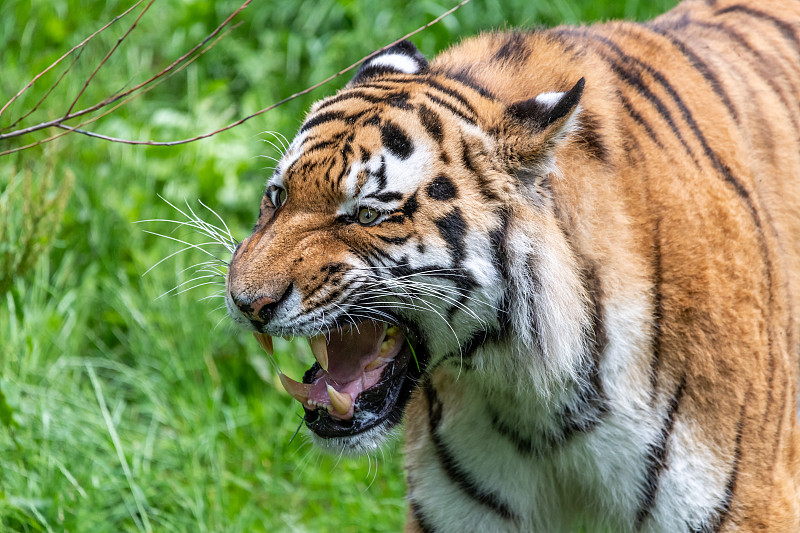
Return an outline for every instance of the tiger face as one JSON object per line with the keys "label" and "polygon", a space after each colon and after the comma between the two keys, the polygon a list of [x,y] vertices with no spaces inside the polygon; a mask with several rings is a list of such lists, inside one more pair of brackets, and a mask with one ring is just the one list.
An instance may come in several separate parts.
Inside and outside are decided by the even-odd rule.
{"label": "tiger face", "polygon": [[[571,257],[558,236],[545,182],[552,166],[554,147],[574,128],[584,81],[508,106],[485,91],[433,71],[413,45],[405,41],[368,60],[343,91],[316,104],[268,181],[253,233],[234,251],[227,277],[227,309],[237,323],[252,330],[269,351],[272,336],[307,336],[317,361],[298,382],[281,374],[283,386],[305,407],[305,422],[323,448],[339,453],[372,450],[402,418],[406,404],[419,383],[437,366],[462,363],[462,355],[516,321],[521,336],[531,336],[531,322],[541,324],[537,339],[530,338],[529,348],[556,353],[582,353],[582,348],[556,349],[570,331],[579,340],[586,321],[584,299]],[[503,272],[529,256],[530,250],[519,250],[535,240],[552,252],[540,262],[544,277],[557,277],[561,294],[555,299],[564,309],[553,321],[552,308],[532,318],[539,281],[527,274],[514,282]],[[469,363],[500,369],[496,376],[528,371],[509,361],[491,360],[488,354]],[[526,216],[526,234],[514,236],[514,220]],[[510,298],[509,293],[530,288],[530,298]],[[569,374],[576,365],[567,362],[552,372]],[[540,236],[530,221],[541,224]],[[524,166],[524,180],[517,171]]]}

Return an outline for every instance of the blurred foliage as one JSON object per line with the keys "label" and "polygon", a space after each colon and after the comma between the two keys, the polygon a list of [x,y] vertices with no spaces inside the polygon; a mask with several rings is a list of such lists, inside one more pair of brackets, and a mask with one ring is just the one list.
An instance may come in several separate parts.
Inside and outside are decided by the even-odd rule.
{"label": "blurred foliage", "polygon": [[11,286],[14,280],[25,276],[40,256],[47,254],[60,227],[62,216],[74,182],[74,174],[67,168],[62,175],[58,175],[54,169],[55,163],[51,160],[45,165],[40,162],[34,163],[37,180],[33,179],[34,169],[28,168],[15,173],[13,168],[11,178],[0,195],[0,234],[3,238],[0,242],[0,294],[5,293]]}
{"label": "blurred foliage", "polygon": [[[181,218],[159,195],[178,206],[203,202],[221,214],[237,238],[248,234],[271,162],[260,157],[277,155],[265,130],[293,136],[311,102],[342,87],[349,75],[212,139],[174,148],[127,146],[71,134],[54,143],[0,158],[0,390],[0,531],[293,531],[398,531],[406,513],[400,444],[389,446],[380,457],[352,460],[319,456],[301,437],[290,440],[299,423],[297,404],[276,386],[275,375],[253,340],[234,329],[221,309],[200,298],[217,295],[219,284],[159,298],[187,278],[184,270],[206,259],[197,250],[179,254],[144,276],[149,267],[181,248],[175,243],[142,231],[172,232],[172,224],[135,224],[136,220]],[[173,140],[211,131],[307,87],[433,19],[456,2],[388,0],[307,0],[253,3],[235,21],[238,25],[210,51],[153,90],[87,127],[107,135],[133,139]],[[132,4],[111,0],[104,2],[3,0],[0,4],[0,102],[4,102],[72,46]],[[240,3],[184,0],[156,3],[93,80],[75,106],[81,109],[151,76],[208,35]],[[412,39],[427,57],[475,32],[491,29],[569,23],[621,17],[643,19],[670,8],[672,0],[600,2],[593,0],[477,0]],[[63,115],[97,65],[133,21],[141,7],[92,40],[45,102],[19,124],[27,126]],[[34,107],[71,64],[71,58],[44,76],[0,117],[1,132]],[[275,352],[284,372],[297,376],[312,361],[307,347],[279,340]],[[0,151],[20,146],[54,133],[46,132],[0,142]],[[177,232],[168,235],[199,242],[199,237]]]}

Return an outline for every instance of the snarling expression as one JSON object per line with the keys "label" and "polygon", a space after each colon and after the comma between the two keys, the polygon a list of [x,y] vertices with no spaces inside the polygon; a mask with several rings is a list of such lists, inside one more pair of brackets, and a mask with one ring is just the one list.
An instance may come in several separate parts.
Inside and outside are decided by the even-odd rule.
{"label": "snarling expression", "polygon": [[357,451],[372,448],[400,418],[414,388],[430,369],[449,357],[458,357],[468,339],[497,327],[503,319],[502,253],[507,199],[516,186],[507,169],[508,155],[497,137],[509,115],[507,108],[490,97],[447,77],[429,72],[422,56],[406,43],[373,59],[342,92],[315,105],[268,181],[254,231],[234,252],[227,278],[227,308],[236,322],[253,330],[264,348],[271,349],[271,336],[307,336],[317,360],[299,382],[280,375],[285,388],[304,406],[306,424],[325,448]]}

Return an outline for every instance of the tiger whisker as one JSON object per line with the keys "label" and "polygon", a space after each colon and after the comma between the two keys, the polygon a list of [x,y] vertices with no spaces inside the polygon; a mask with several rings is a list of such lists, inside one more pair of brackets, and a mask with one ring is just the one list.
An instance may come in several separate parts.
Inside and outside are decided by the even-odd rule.
{"label": "tiger whisker", "polygon": [[[454,287],[445,285],[441,285],[424,282],[420,282],[414,279],[412,282],[415,286],[422,286],[431,288],[432,290],[443,291],[447,291],[480,304],[488,306],[495,310],[500,310],[489,303],[467,295],[470,293],[466,289],[462,289],[459,287]],[[397,281],[393,279],[392,281]]]}
{"label": "tiger whisker", "polygon": [[[461,302],[451,299],[455,296],[489,307],[496,311],[499,309],[489,303],[467,295],[458,288],[441,285],[430,284],[414,281],[408,284],[410,289],[419,291],[421,293],[440,298],[446,299],[466,312],[467,308]],[[387,284],[393,284],[396,280],[387,280]]]}
{"label": "tiger whisker", "polygon": [[285,136],[283,136],[280,132],[272,131],[267,130],[260,133],[261,134],[270,134],[281,144],[282,148],[279,152],[285,152],[289,147],[289,143]]}
{"label": "tiger whisker", "polygon": [[269,132],[274,135],[272,136],[276,136],[280,137],[286,145],[286,149],[288,149],[290,145],[290,143],[288,139],[281,133],[277,131],[271,131],[273,132]]}
{"label": "tiger whisker", "polygon": [[[146,233],[161,237],[178,242],[187,246],[187,247],[180,251],[193,248],[201,251],[211,257],[217,260],[220,264],[228,265],[228,262],[221,259],[203,248],[201,247],[203,246],[216,243],[212,242],[208,242],[199,244],[192,244],[177,238],[155,232],[145,230],[145,234]],[[165,259],[163,259],[154,265],[155,266],[159,264]],[[172,257],[172,254],[166,258]],[[146,273],[154,267],[151,267]]]}
{"label": "tiger whisker", "polygon": [[226,314],[225,313],[215,325],[212,330],[216,330],[219,326],[225,319],[229,317],[230,316]]}
{"label": "tiger whisker", "polygon": [[[402,279],[416,276],[437,274],[444,273],[458,277],[467,277],[460,270],[456,269],[435,268],[435,269],[422,270],[399,276],[393,276],[393,279]],[[354,271],[365,270],[371,270],[388,269],[388,267],[381,266],[367,267],[360,266],[353,269]],[[410,266],[410,263],[401,263],[392,266]]]}
{"label": "tiger whisker", "polygon": [[226,277],[224,272],[210,268],[201,268],[194,271],[193,274],[207,273],[207,274],[224,279]]}
{"label": "tiger whisker", "polygon": [[160,260],[143,273],[142,276],[146,275],[152,270],[158,266],[165,261],[179,254],[189,250],[195,246],[189,245],[172,253],[165,257]]}
{"label": "tiger whisker", "polygon": [[478,321],[485,326],[485,321],[477,315],[475,311],[459,301],[454,299],[448,295],[445,295],[432,290],[415,286],[411,289],[416,289],[422,294],[442,301],[450,304],[454,307],[462,311]]}
{"label": "tiger whisker", "polygon": [[226,277],[223,271],[206,266],[194,265],[196,266],[191,267],[184,269],[180,272],[182,274],[187,272],[191,268],[191,275],[194,276],[202,274],[206,274],[224,279]]}
{"label": "tiger whisker", "polygon": [[[218,265],[216,260],[212,261],[211,260],[207,261],[203,261],[186,267],[179,271],[180,274],[184,273],[193,268],[205,267],[209,267]],[[220,268],[220,272],[224,272],[221,270]]]}
{"label": "tiger whisker", "polygon": [[[409,289],[416,289],[416,292],[442,301],[448,303],[464,312],[485,326],[485,321],[476,314],[473,310],[457,300],[455,300],[448,295],[439,293],[431,287],[421,286],[423,285],[413,284],[409,287],[405,286],[401,283],[400,284],[394,283],[395,280],[391,279],[385,280],[381,279],[380,282],[387,286],[387,291],[391,292],[391,288],[398,288],[403,289],[405,295],[409,298],[413,299],[416,295],[409,293]],[[374,297],[366,297],[361,301],[370,301]],[[473,300],[479,303],[481,301]],[[382,295],[388,295],[385,293]]]}
{"label": "tiger whisker", "polygon": [[263,158],[272,160],[279,164],[280,160],[271,156],[262,154],[261,154],[254,156],[257,158]]}
{"label": "tiger whisker", "polygon": [[[437,315],[453,334],[454,337],[459,346],[459,350],[461,350],[461,343],[456,332],[443,315],[433,308],[428,306],[428,311],[432,312]],[[386,307],[393,308],[398,307],[396,304],[377,304],[376,308],[377,307]],[[425,310],[406,304],[401,304],[399,307],[411,308],[414,310]],[[462,355],[463,358],[463,352]]]}
{"label": "tiger whisker", "polygon": [[357,322],[353,319],[348,311],[337,304],[333,302],[333,306],[334,306],[342,311],[351,321],[351,322],[355,328],[357,333],[360,334],[360,330],[358,329]]}
{"label": "tiger whisker", "polygon": [[204,208],[210,212],[220,221],[224,228],[226,233],[230,240],[238,245],[239,241],[233,237],[231,232],[228,226],[222,217],[213,209],[200,200],[198,198],[198,201]]}
{"label": "tiger whisker", "polygon": [[200,226],[193,221],[178,221],[167,219],[150,219],[146,220],[137,221],[137,223],[148,222],[166,222],[174,224],[178,226],[171,231],[173,232],[182,227],[189,227],[210,238],[214,241],[206,244],[214,244],[223,246],[230,252],[232,252],[234,248],[224,237],[219,234],[209,230],[202,226]]}
{"label": "tiger whisker", "polygon": [[218,282],[214,281],[210,281],[212,282],[206,282],[195,285],[191,287],[189,287],[174,293],[175,296],[182,294],[190,290],[204,286],[215,284]]}
{"label": "tiger whisker", "polygon": [[187,207],[199,225],[210,234],[216,235],[219,239],[221,244],[224,244],[228,250],[232,252],[235,244],[238,244],[231,234],[228,227],[222,219],[214,210],[207,206],[200,200],[197,200],[200,204],[218,218],[224,226],[224,236],[222,233],[223,228],[218,227],[209,223],[198,216],[197,215],[187,201],[186,202]]}
{"label": "tiger whisker", "polygon": [[277,153],[281,155],[285,152],[286,148],[280,148],[273,142],[268,139],[261,139],[261,141],[269,144],[275,149]]}
{"label": "tiger whisker", "polygon": [[[230,242],[224,238],[222,229],[207,222],[198,216],[186,201],[187,207],[192,216],[191,216],[166,199],[162,195],[157,196],[162,200],[188,220],[187,221],[161,220],[149,220],[152,221],[158,221],[171,222],[180,225],[187,225],[196,229],[204,233],[210,237],[216,240],[231,251]],[[229,237],[234,241],[224,221],[215,211],[201,202],[199,203],[213,213],[224,225]]]}
{"label": "tiger whisker", "polygon": [[[402,307],[417,311],[423,311],[427,310],[432,312],[439,316],[452,332],[457,342],[459,341],[458,337],[453,328],[439,311],[435,309],[431,303],[421,299],[409,295],[410,302],[383,302],[379,301],[371,305],[374,307]],[[373,292],[373,295],[362,298],[360,302],[376,300],[382,296],[389,296],[398,297],[396,293],[392,292],[387,292],[381,295]],[[478,317],[473,312],[473,316],[482,323],[486,323]],[[421,304],[425,307],[420,307]]]}
{"label": "tiger whisker", "polygon": [[[158,300],[167,295],[176,291],[185,285],[191,283],[196,282],[202,279],[212,277],[216,277],[216,275],[205,275],[203,276],[195,277],[187,280],[166,291],[154,299]],[[180,294],[179,292],[175,294]]]}

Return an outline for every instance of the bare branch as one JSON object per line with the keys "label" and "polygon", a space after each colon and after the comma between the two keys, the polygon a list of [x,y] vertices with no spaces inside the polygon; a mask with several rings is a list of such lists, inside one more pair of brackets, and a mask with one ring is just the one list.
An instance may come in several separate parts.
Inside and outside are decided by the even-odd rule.
{"label": "bare branch", "polygon": [[80,58],[85,48],[81,48],[76,55],[70,64],[43,96],[28,112],[20,117],[13,123],[8,126],[0,128],[0,131],[4,131],[12,128],[29,116],[35,112],[58,86],[63,79],[71,70]]}
{"label": "bare branch", "polygon": [[[2,116],[3,112],[20,96],[32,86],[42,76],[59,64],[63,60],[70,55],[76,50],[81,48],[97,35],[125,16],[138,6],[144,0],[138,0],[135,4],[121,14],[114,18],[105,25],[90,35],[80,43],[69,50],[44,70],[38,74],[0,109],[0,116]],[[14,123],[14,125],[20,121],[19,120]]]}
{"label": "bare branch", "polygon": [[116,43],[101,61],[86,81],[76,97],[68,109],[64,114],[65,117],[69,116],[76,104],[98,72],[111,56],[136,27],[141,19],[153,4],[155,0],[150,0],[150,1],[134,21],[126,32],[118,39]]}
{"label": "bare branch", "polygon": [[[219,33],[233,18],[250,4],[253,0],[245,0],[245,2],[230,15],[212,32],[208,36],[186,53],[174,61],[168,66],[147,80],[125,91],[111,96],[89,107],[66,115],[60,118],[48,121],[29,127],[0,135],[0,140],[17,137],[44,129],[55,127],[61,127],[65,121],[85,115],[107,106],[139,90],[172,71]],[[47,139],[20,148],[24,149],[53,139]],[[0,152],[0,156],[20,150],[15,149],[10,151]]]}
{"label": "bare branch", "polygon": [[[89,132],[85,132],[79,129],[83,126],[91,123],[111,113],[131,101],[145,94],[173,75],[176,74],[184,69],[197,59],[210,50],[223,38],[242,23],[237,23],[223,33],[217,36],[215,40],[198,54],[188,60],[166,76],[159,79],[154,83],[144,88],[139,92],[128,97],[102,113],[82,122],[78,125],[74,127],[61,124],[57,124],[53,127],[58,127],[67,130],[63,132],[30,144],[0,152],[0,156],[6,155],[17,152],[50,142],[75,131],[79,133],[83,133],[89,136],[96,136],[103,139],[103,136]],[[106,138],[110,140],[113,138]]]}
{"label": "bare branch", "polygon": [[[432,26],[470,2],[472,0],[464,0],[428,23],[379,49],[363,57],[349,66],[321,81],[301,91],[295,93],[271,105],[215,131],[194,137],[175,141],[142,141],[117,138],[79,128],[101,117],[96,117],[76,126],[71,126],[63,123],[64,121],[84,115],[113,103],[152,83],[171,71],[221,30],[235,16],[253,0],[246,0],[241,6],[200,43],[163,70],[146,81],[124,92],[108,98],[93,106],[57,119],[24,129],[0,135],[0,140],[18,136],[48,128],[55,127],[67,130],[59,134],[21,147],[0,152],[0,156],[24,150],[50,141],[72,132],[112,142],[134,145],[163,146],[174,146],[193,142],[213,136],[236,127],[249,120],[310,92],[348,72],[374,56]],[[124,101],[100,116],[103,116],[141,94],[141,92],[131,98]],[[144,92],[151,88],[147,86]]]}

